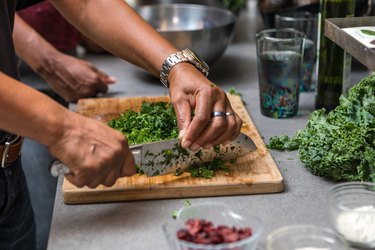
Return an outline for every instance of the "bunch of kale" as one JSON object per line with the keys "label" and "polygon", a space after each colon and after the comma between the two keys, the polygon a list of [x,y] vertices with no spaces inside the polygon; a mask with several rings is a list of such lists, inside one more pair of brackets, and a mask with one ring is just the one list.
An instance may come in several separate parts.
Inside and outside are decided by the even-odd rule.
{"label": "bunch of kale", "polygon": [[297,131],[295,137],[280,136],[270,138],[268,147],[272,149],[283,150],[297,150],[301,160],[312,173],[319,176],[325,176],[335,180],[358,181],[366,181],[375,182],[375,73],[362,81],[350,89],[347,97],[343,96],[340,97],[340,105],[335,109],[326,115],[324,109],[314,111],[310,115],[307,125],[305,129]]}

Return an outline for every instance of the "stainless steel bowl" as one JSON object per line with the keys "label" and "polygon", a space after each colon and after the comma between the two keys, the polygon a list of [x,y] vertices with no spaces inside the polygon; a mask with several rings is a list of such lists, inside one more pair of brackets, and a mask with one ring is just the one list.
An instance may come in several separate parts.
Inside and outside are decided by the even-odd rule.
{"label": "stainless steel bowl", "polygon": [[159,4],[194,4],[205,5],[214,6],[218,7],[225,8],[224,4],[223,4],[222,0],[125,0],[129,5],[135,8],[146,5]]}
{"label": "stainless steel bowl", "polygon": [[218,7],[192,4],[157,4],[153,5],[142,6],[136,9],[139,14],[163,36],[179,49],[190,48],[203,58],[209,65],[214,63],[224,52],[232,40],[236,21],[236,17],[232,12]]}

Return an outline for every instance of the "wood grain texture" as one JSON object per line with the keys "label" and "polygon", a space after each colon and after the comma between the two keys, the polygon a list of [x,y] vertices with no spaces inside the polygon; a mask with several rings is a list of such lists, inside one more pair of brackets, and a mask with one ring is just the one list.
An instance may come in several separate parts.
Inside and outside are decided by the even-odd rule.
{"label": "wood grain texture", "polygon": [[[189,173],[185,173],[179,176],[169,175],[150,177],[138,175],[121,178],[111,187],[100,186],[94,189],[86,188],[78,188],[65,179],[62,188],[64,203],[69,204],[76,204],[110,202],[119,201],[176,198],[255,194],[264,193],[271,193],[283,191],[283,179],[281,174],[266,147],[260,135],[245,108],[240,97],[228,94],[232,107],[244,121],[242,129],[242,132],[250,136],[258,147],[257,151],[239,158],[235,164],[230,165],[230,172],[219,172],[212,179],[192,178]],[[169,97],[165,96],[157,96],[153,97],[113,98],[103,98],[83,99],[79,100],[77,107],[77,112],[88,117],[106,122],[113,118],[118,117],[120,113],[130,109],[138,111],[143,101],[155,102],[156,101],[169,101]]]}

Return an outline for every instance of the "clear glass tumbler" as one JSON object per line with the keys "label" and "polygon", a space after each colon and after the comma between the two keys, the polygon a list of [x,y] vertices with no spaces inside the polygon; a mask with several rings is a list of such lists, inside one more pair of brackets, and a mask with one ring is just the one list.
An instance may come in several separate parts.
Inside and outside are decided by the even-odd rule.
{"label": "clear glass tumbler", "polygon": [[258,65],[258,71],[260,98],[261,113],[266,116],[277,118],[288,118],[296,115],[298,111],[299,93],[299,88],[301,77],[301,71],[305,36],[303,33],[290,28],[284,29],[268,29],[257,32],[256,37],[256,41]]}
{"label": "clear glass tumbler", "polygon": [[337,184],[330,189],[329,196],[331,220],[337,232],[344,236],[352,246],[368,249],[375,249],[375,183],[363,182],[347,182],[345,183]]}
{"label": "clear glass tumbler", "polygon": [[327,228],[310,225],[294,225],[292,226],[288,226],[278,229],[271,233],[267,237],[267,250],[350,250],[349,245],[344,238],[337,234],[332,230]]}
{"label": "clear glass tumbler", "polygon": [[302,68],[302,76],[300,84],[300,88],[301,92],[306,91],[311,91],[315,89],[316,82],[317,78],[317,71],[316,67],[317,59],[317,52],[318,30],[318,18],[317,14],[309,12],[303,11],[295,11],[291,11],[281,12],[275,15],[275,28],[279,29],[284,28],[293,28],[299,31],[304,33],[306,37],[304,49],[303,63]]}

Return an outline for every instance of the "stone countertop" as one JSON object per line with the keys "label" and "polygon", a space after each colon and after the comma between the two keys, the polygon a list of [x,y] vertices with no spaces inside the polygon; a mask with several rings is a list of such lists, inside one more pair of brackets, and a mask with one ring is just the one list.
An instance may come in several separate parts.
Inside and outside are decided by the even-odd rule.
{"label": "stone countertop", "polygon": [[[172,211],[183,206],[185,199],[174,199],[139,201],[81,205],[64,205],[61,192],[62,182],[61,176],[58,185],[48,247],[49,250],[81,249],[113,249],[168,249],[167,242],[163,234],[162,225],[165,221],[170,220]],[[284,179],[285,190],[281,193],[203,198],[188,198],[193,204],[205,201],[214,201],[228,203],[237,212],[241,214],[250,214],[260,217],[265,224],[264,230],[258,250],[265,249],[265,236],[273,230],[283,226],[295,224],[310,224],[332,228],[329,220],[327,196],[328,189],[335,183],[324,178],[312,175],[303,165],[298,158],[296,152],[280,152],[271,150],[272,155]],[[256,9],[256,4],[251,3],[241,14],[236,27],[235,39],[220,60],[211,67],[210,79],[226,91],[231,87],[242,93],[248,111],[266,143],[272,135],[294,135],[297,130],[304,128],[309,114],[314,108],[314,93],[301,93],[299,111],[296,117],[288,119],[273,119],[261,115],[259,105],[256,52],[254,40],[255,32],[262,24]],[[111,86],[107,97],[139,96],[148,95],[166,95],[167,91],[158,80],[151,77],[142,70],[124,61],[109,55],[91,55],[84,57],[101,69],[118,78],[118,83]],[[365,70],[357,74],[353,74],[352,81],[356,82],[369,73]]]}

